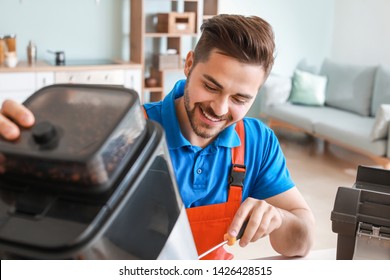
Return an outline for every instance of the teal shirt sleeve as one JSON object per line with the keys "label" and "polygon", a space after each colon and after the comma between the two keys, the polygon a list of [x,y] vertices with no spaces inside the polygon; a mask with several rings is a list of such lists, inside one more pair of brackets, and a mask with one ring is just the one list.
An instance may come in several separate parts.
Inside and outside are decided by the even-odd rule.
{"label": "teal shirt sleeve", "polygon": [[273,131],[257,119],[246,118],[246,155],[247,175],[245,181],[244,197],[253,197],[259,199],[265,199],[281,193],[295,186],[286,164],[286,160],[278,140]]}

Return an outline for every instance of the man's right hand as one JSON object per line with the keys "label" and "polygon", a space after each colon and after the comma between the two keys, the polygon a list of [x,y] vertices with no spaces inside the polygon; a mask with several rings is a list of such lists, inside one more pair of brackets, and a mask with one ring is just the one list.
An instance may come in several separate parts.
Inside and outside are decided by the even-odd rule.
{"label": "man's right hand", "polygon": [[23,127],[30,127],[34,124],[35,120],[34,116],[31,111],[21,104],[16,102],[12,100],[5,100],[2,105],[0,112],[0,135],[4,138],[8,140],[14,140],[18,138],[20,134],[20,130],[18,126],[19,125]]}

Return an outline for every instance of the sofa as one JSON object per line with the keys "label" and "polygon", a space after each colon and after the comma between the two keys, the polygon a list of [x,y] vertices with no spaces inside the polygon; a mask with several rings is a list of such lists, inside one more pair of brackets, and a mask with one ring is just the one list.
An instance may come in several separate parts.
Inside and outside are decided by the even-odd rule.
{"label": "sofa", "polygon": [[297,67],[292,77],[284,77],[271,74],[259,93],[260,114],[271,128],[286,127],[302,131],[331,143],[336,144],[371,157],[378,164],[384,168],[390,169],[390,133],[389,129],[390,115],[390,67],[382,65],[368,66],[343,64],[325,58],[318,72],[304,67]]}

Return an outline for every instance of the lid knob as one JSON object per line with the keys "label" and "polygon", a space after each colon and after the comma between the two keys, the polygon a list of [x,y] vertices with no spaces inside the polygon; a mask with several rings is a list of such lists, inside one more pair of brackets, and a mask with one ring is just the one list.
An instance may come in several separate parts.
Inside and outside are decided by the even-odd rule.
{"label": "lid knob", "polygon": [[57,133],[56,128],[49,122],[44,121],[37,124],[32,128],[32,134],[33,138],[36,143],[41,145],[43,144],[47,144],[51,142],[55,139],[56,139]]}

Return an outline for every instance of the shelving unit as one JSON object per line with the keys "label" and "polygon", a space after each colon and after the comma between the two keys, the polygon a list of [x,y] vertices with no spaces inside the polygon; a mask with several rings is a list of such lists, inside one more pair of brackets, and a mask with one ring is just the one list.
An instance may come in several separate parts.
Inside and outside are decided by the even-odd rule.
{"label": "shelving unit", "polygon": [[203,3],[203,20],[206,20],[218,14],[218,0],[204,0]]}
{"label": "shelving unit", "polygon": [[[188,51],[194,47],[199,37],[201,23],[217,13],[218,7],[218,0],[130,0],[130,60],[143,66],[143,75],[142,80],[145,81],[145,78],[154,78],[157,82],[156,86],[149,87],[143,82],[143,102],[161,100],[164,96],[164,88],[165,76],[172,71],[182,71],[183,66],[183,60]],[[193,32],[181,32],[179,27],[177,32],[157,32],[157,15],[160,13],[173,13],[194,13],[195,15]],[[162,54],[169,49],[175,49],[179,58],[177,69],[157,69],[155,63],[153,63],[153,56]]]}

